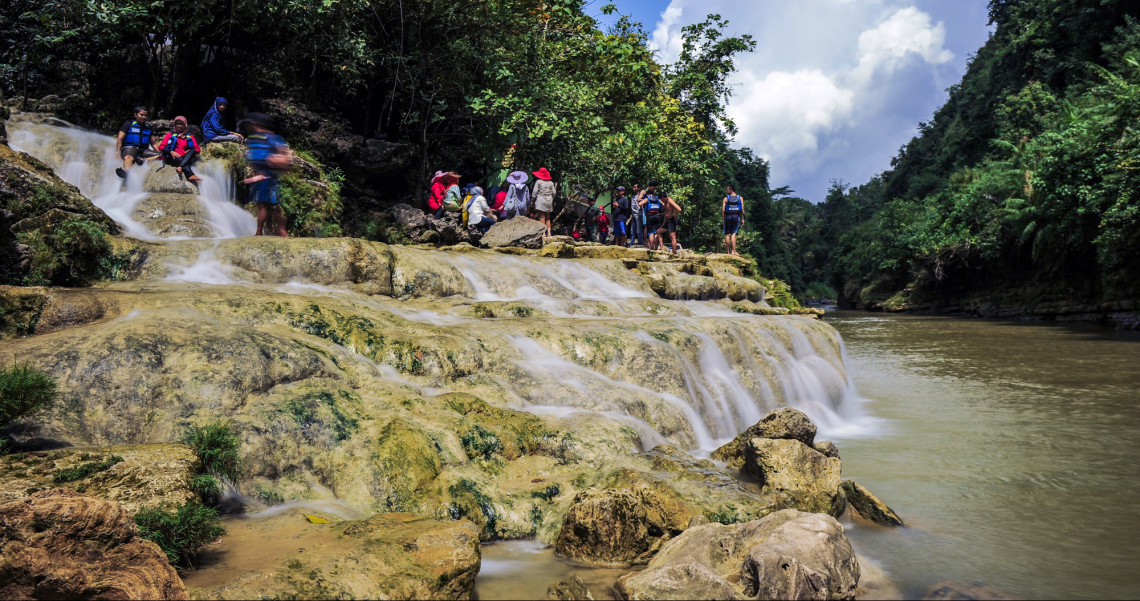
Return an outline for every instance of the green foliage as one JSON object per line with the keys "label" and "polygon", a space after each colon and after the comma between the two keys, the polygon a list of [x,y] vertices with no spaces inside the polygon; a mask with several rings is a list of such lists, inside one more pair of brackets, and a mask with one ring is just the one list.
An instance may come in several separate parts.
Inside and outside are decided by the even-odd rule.
{"label": "green foliage", "polygon": [[105,471],[115,465],[122,462],[123,458],[117,455],[113,455],[106,460],[95,462],[86,462],[72,468],[57,470],[53,478],[53,482],[57,484],[71,482],[83,479],[100,472]]}
{"label": "green foliage", "polygon": [[291,173],[281,178],[278,190],[278,200],[287,220],[287,230],[291,236],[300,236],[333,237],[342,235],[339,219],[342,207],[338,189],[323,183],[303,179],[299,174]]}
{"label": "green foliage", "polygon": [[156,543],[164,552],[172,564],[182,567],[191,567],[191,563],[204,546],[225,533],[220,517],[215,509],[191,502],[180,507],[172,513],[162,508],[144,508],[135,515],[135,521],[139,528],[141,537]]}
{"label": "green foliage", "polygon": [[[58,398],[56,378],[30,367],[27,363],[0,370],[0,430],[17,421],[34,416],[38,412],[50,407]],[[3,446],[4,439],[0,439],[0,446]]]}
{"label": "green foliage", "polygon": [[206,474],[196,474],[190,483],[190,488],[206,505],[213,506],[217,504],[220,499],[222,492],[222,485],[220,481],[213,476]]}
{"label": "green foliage", "polygon": [[183,442],[191,448],[200,460],[204,472],[235,483],[242,475],[240,452],[240,440],[229,423],[220,421],[202,426],[190,426],[183,435]]}
{"label": "green foliage", "polygon": [[81,215],[69,215],[61,222],[51,226],[18,233],[17,238],[20,243],[29,245],[31,253],[31,265],[23,280],[23,285],[60,285],[71,286],[88,284],[99,275],[104,262],[113,254],[105,229],[99,224]]}

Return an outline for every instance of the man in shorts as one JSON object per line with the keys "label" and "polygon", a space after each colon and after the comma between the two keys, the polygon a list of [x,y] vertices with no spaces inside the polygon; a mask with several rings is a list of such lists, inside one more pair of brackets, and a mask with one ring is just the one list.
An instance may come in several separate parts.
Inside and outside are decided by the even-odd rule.
{"label": "man in shorts", "polygon": [[663,227],[665,204],[663,200],[657,193],[657,182],[651,180],[641,195],[639,201],[645,220],[645,228],[648,235],[648,248],[656,250],[660,247],[659,230]]}
{"label": "man in shorts", "polygon": [[293,167],[293,154],[284,139],[272,132],[272,120],[266,115],[251,112],[243,122],[252,132],[247,139],[247,159],[254,173],[252,177],[245,179],[244,183],[249,184],[251,199],[258,204],[257,229],[255,236],[260,236],[267,222],[272,217],[271,231],[278,236],[287,237],[286,218],[278,201],[277,190],[279,177]]}
{"label": "man in shorts", "polygon": [[681,207],[671,197],[666,194],[662,194],[661,198],[665,206],[664,211],[664,221],[662,226],[658,233],[659,246],[664,242],[662,237],[667,231],[671,240],[670,249],[675,255],[679,249],[676,232],[678,224],[678,218],[681,212]]}
{"label": "man in shorts", "polygon": [[626,190],[624,186],[617,186],[617,197],[611,202],[612,226],[614,238],[614,244],[622,247],[627,246],[628,238],[627,220],[631,218],[631,205],[629,197],[626,196]]}
{"label": "man in shorts", "polygon": [[640,189],[640,185],[635,182],[632,186],[632,199],[630,213],[629,229],[630,237],[627,247],[636,244],[644,245],[645,241],[644,214],[643,216],[640,202],[644,194]]}
{"label": "man in shorts", "polygon": [[116,141],[116,152],[123,161],[122,166],[115,169],[116,176],[125,179],[129,169],[135,165],[142,165],[145,161],[160,157],[160,153],[152,147],[152,128],[147,124],[148,116],[148,109],[142,105],[134,108],[134,118],[123,123],[119,130]]}

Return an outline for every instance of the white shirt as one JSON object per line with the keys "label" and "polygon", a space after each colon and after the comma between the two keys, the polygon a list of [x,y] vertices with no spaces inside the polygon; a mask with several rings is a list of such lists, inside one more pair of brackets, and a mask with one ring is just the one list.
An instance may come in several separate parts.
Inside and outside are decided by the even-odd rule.
{"label": "white shirt", "polygon": [[469,219],[467,225],[476,225],[480,223],[486,213],[490,213],[491,210],[484,196],[479,195],[472,199],[468,208]]}

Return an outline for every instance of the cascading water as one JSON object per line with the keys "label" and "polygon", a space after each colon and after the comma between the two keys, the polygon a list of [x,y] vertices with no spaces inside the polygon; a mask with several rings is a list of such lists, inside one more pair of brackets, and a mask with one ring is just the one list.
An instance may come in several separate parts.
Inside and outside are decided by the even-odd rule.
{"label": "cascading water", "polygon": [[[360,311],[423,327],[425,336],[468,338],[475,334],[502,344],[495,364],[507,372],[494,377],[491,394],[532,413],[571,419],[584,413],[606,416],[636,430],[645,449],[666,441],[704,456],[779,406],[791,406],[806,412],[819,426],[822,435],[838,439],[856,436],[875,428],[861,410],[862,402],[843,369],[843,348],[834,331],[805,319],[741,315],[716,302],[661,300],[642,277],[615,260],[574,261],[490,253],[432,253],[431,260],[459,275],[469,290],[442,302],[397,301],[358,295],[321,279],[314,281],[303,266],[282,266],[272,278],[241,260],[242,248],[229,245],[226,253],[218,252],[222,239],[253,235],[254,219],[234,203],[234,181],[220,162],[201,161],[197,169],[203,180],[197,194],[215,244],[170,243],[164,278],[173,285],[235,285],[288,294],[352,302]],[[161,239],[133,217],[136,206],[151,194],[144,189],[152,166],[132,170],[125,184],[113,172],[118,163],[112,138],[74,128],[16,119],[8,125],[11,146],[43,160],[122,225],[131,236],[151,240]],[[520,304],[551,315],[545,322],[474,319],[467,310],[473,302]],[[464,388],[464,381],[421,384],[420,391],[437,386]],[[420,257],[425,251],[409,251],[409,257]]]}
{"label": "cascading water", "polygon": [[[115,141],[111,137],[69,126],[24,120],[18,115],[6,123],[10,148],[30,154],[50,166],[61,179],[76,186],[80,192],[122,226],[128,235],[143,240],[171,239],[190,236],[158,236],[138,219],[135,212],[140,203],[153,194],[145,188],[149,176],[161,167],[155,160],[129,170],[125,181],[115,175],[115,168],[121,166],[121,160],[115,154]],[[202,180],[197,194],[211,238],[232,238],[253,235],[256,221],[249,213],[234,204],[234,181],[221,162],[201,160],[194,166]]]}

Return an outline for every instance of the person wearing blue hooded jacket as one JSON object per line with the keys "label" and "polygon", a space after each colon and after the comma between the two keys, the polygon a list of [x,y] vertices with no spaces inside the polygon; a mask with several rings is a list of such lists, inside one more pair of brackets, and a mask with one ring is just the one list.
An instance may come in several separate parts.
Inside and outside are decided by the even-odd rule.
{"label": "person wearing blue hooded jacket", "polygon": [[225,97],[217,97],[212,107],[206,114],[201,124],[204,143],[219,142],[231,142],[242,143],[245,139],[240,133],[227,130],[223,125],[222,114],[226,109],[228,103]]}

